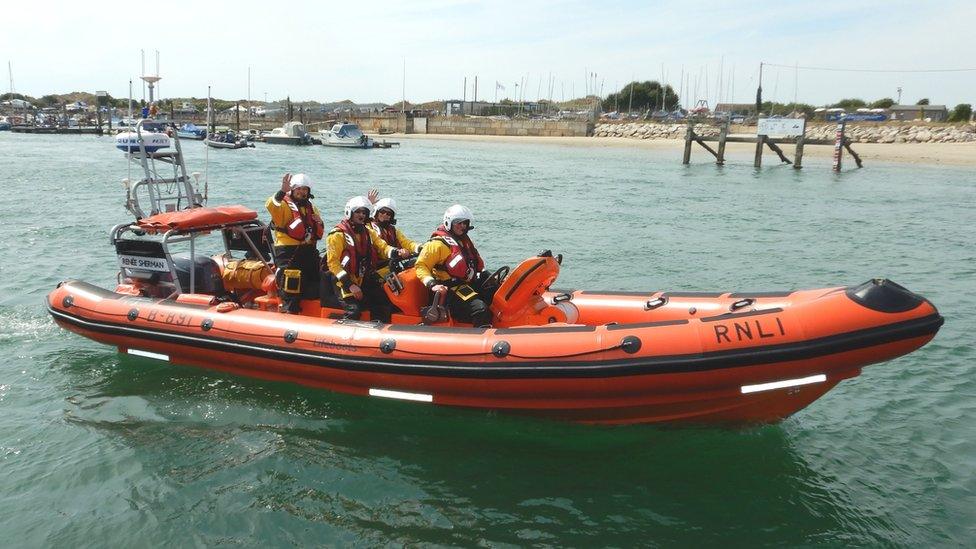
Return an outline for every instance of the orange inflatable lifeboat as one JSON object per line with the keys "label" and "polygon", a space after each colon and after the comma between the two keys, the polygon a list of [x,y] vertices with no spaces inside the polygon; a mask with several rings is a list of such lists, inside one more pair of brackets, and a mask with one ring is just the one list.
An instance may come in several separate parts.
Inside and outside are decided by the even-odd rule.
{"label": "orange inflatable lifeboat", "polygon": [[[931,341],[944,321],[931,302],[888,280],[876,279],[855,286],[796,291],[749,293],[557,291],[550,288],[560,274],[561,258],[545,253],[529,258],[514,269],[500,268],[485,283],[493,289],[493,328],[476,328],[450,320],[424,325],[421,311],[431,299],[408,265],[395,265],[383,278],[387,294],[400,311],[388,325],[368,320],[350,321],[318,301],[303,301],[302,315],[284,315],[277,312],[265,226],[246,212],[235,209],[153,224],[146,222],[118,226],[112,231],[120,266],[120,285],[113,291],[79,281],[65,281],[47,296],[48,310],[58,325],[129,354],[271,380],[286,381],[359,395],[602,423],[680,422],[741,423],[777,421],[803,408],[844,379],[859,375],[863,366],[906,354]],[[181,256],[170,251],[170,243],[190,239],[196,232],[218,232],[226,248],[217,256]],[[153,229],[166,234],[149,241],[143,233]]]}

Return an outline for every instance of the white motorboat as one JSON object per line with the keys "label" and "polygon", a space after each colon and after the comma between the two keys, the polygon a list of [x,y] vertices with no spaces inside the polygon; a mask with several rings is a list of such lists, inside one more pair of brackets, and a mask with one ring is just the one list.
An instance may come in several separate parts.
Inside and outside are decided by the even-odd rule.
{"label": "white motorboat", "polygon": [[311,136],[306,132],[304,124],[298,121],[286,122],[283,127],[276,128],[270,133],[264,136],[264,142],[271,144],[304,145],[308,145],[313,144]]}
{"label": "white motorboat", "polygon": [[373,139],[364,134],[356,124],[345,122],[336,124],[329,130],[319,132],[323,145],[333,147],[358,148],[371,148],[375,145]]}
{"label": "white motorboat", "polygon": [[156,124],[151,121],[140,121],[133,130],[122,131],[115,135],[116,148],[129,153],[137,153],[143,150],[148,153],[156,153],[161,149],[168,148],[171,144],[169,136],[165,133],[165,129],[162,125]]}

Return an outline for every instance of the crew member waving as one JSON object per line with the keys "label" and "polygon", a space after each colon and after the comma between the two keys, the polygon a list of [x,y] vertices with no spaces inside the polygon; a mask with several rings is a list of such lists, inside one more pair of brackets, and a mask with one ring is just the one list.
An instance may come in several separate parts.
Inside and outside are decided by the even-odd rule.
{"label": "crew member waving", "polygon": [[396,221],[397,206],[395,201],[391,198],[383,198],[374,204],[374,211],[373,220],[369,227],[377,233],[388,245],[407,250],[412,254],[418,254],[422,248],[422,244],[413,241],[404,235],[402,231],[396,227],[397,219]]}
{"label": "crew member waving", "polygon": [[286,173],[283,177],[280,190],[267,200],[266,206],[271,216],[274,238],[274,256],[276,269],[276,277],[282,312],[293,314],[300,313],[300,299],[314,299],[318,297],[320,257],[317,248],[317,242],[323,238],[324,226],[317,207],[310,201],[315,197],[311,194],[312,180],[304,173],[293,174]]}

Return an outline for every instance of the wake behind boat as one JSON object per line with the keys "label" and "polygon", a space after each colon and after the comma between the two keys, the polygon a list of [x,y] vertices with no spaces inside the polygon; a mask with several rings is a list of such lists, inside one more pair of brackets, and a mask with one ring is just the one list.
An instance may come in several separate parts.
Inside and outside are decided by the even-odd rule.
{"label": "wake behind boat", "polygon": [[[60,326],[129,354],[271,380],[292,382],[358,395],[600,423],[748,423],[777,421],[799,411],[842,381],[860,374],[864,366],[898,357],[925,345],[938,331],[944,320],[930,301],[890,281],[878,278],[852,286],[777,292],[616,292],[552,290],[562,267],[562,258],[545,251],[512,268],[500,267],[482,285],[494,288],[491,328],[477,328],[431,311],[429,295],[410,262],[393,263],[383,279],[383,291],[400,312],[387,324],[365,319],[353,321],[317,300],[303,300],[300,315],[279,314],[268,227],[244,206],[209,207],[186,175],[177,137],[174,153],[158,159],[174,164],[174,178],[162,178],[145,166],[158,156],[143,147],[129,157],[143,165],[147,177],[127,190],[127,206],[137,219],[118,224],[110,231],[120,270],[118,286],[111,290],[73,279],[61,283],[47,297],[48,311]],[[206,234],[216,237],[215,248],[200,253]],[[162,188],[176,189],[176,196],[159,193]]]}

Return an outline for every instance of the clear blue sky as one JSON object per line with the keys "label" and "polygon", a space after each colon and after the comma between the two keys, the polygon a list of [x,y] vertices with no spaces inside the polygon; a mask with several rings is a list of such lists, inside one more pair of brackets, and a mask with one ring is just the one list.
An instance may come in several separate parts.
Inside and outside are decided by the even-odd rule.
{"label": "clear blue sky", "polygon": [[[554,100],[585,94],[588,73],[595,73],[595,88],[605,95],[631,80],[665,80],[679,90],[685,73],[684,104],[704,98],[712,105],[719,99],[719,69],[723,101],[754,102],[759,61],[794,66],[887,69],[976,68],[976,48],[972,36],[976,13],[974,0],[922,2],[875,1],[759,2],[684,1],[638,2],[414,0],[410,2],[245,2],[167,2],[107,5],[73,2],[8,2],[3,9],[0,60],[12,64],[15,91],[32,95],[105,89],[118,98],[128,96],[128,79],[135,80],[134,97],[142,98],[140,50],[145,50],[147,72],[155,73],[155,51],[159,49],[162,96],[205,96],[210,85],[216,98],[247,98],[247,67],[251,67],[251,99],[340,100],[395,102],[401,98],[405,66],[406,99],[413,102],[462,97],[465,76],[470,100],[475,75],[479,77],[479,98],[494,99],[497,86],[498,99],[515,96],[515,82],[527,81],[525,99],[548,96],[547,81],[552,73]],[[976,103],[976,72],[911,74],[826,72],[767,67],[763,75],[764,98],[785,102],[794,100],[819,105],[846,97],[897,98],[897,87],[903,88],[902,103],[913,103],[923,96],[938,104]],[[0,91],[10,91],[6,73]]]}

